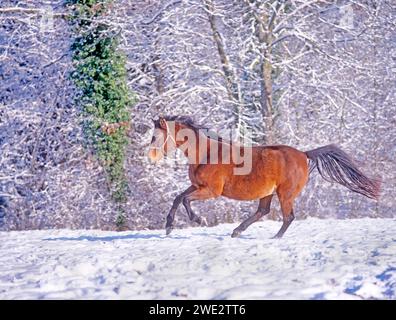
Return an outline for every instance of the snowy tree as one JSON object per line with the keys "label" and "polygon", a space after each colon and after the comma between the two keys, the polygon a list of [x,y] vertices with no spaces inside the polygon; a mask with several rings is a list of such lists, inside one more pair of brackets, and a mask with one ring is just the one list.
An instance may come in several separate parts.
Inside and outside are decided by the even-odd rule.
{"label": "snowy tree", "polygon": [[[338,144],[361,163],[366,173],[383,178],[383,190],[379,203],[360,197],[339,186],[327,183],[314,175],[297,202],[296,216],[351,217],[374,216],[393,216],[395,173],[396,110],[394,86],[395,68],[395,9],[392,1],[304,0],[279,1],[233,0],[141,0],[137,1],[109,0],[106,14],[98,18],[120,34],[120,52],[125,53],[129,88],[138,96],[138,102],[131,110],[131,127],[124,168],[129,186],[125,207],[125,219],[127,228],[161,228],[174,196],[188,185],[187,166],[181,155],[166,160],[157,168],[148,163],[146,154],[153,130],[152,118],[161,115],[191,115],[198,122],[216,130],[231,129],[259,144],[287,144],[306,151],[332,142]],[[79,92],[70,79],[70,73],[74,70],[71,47],[76,38],[70,18],[73,10],[62,1],[29,1],[5,0],[0,3],[0,76],[1,80],[0,107],[0,229],[11,229],[62,227],[116,229],[117,210],[107,187],[105,169],[87,144],[81,123],[84,117],[75,101]],[[194,204],[197,209],[208,216],[210,224],[234,221],[253,212],[257,204],[218,199]],[[189,224],[182,209],[177,215],[180,227]]]}

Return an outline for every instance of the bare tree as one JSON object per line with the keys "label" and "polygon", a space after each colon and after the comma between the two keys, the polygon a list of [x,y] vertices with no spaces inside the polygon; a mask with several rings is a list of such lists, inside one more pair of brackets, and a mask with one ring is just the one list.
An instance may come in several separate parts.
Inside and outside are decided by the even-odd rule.
{"label": "bare tree", "polygon": [[[125,206],[128,228],[162,228],[172,197],[187,185],[187,171],[181,157],[166,160],[160,167],[153,167],[145,158],[153,127],[151,118],[163,114],[188,114],[212,129],[237,128],[242,135],[252,131],[251,139],[259,143],[289,144],[305,151],[331,142],[341,145],[374,175],[383,177],[383,190],[379,203],[371,202],[337,186],[325,183],[313,176],[298,203],[299,217],[312,216],[340,217],[393,216],[395,173],[396,109],[394,84],[395,66],[395,12],[392,0],[365,1],[275,0],[267,1],[245,0],[199,0],[140,1],[114,0],[101,22],[117,29],[120,35],[122,50],[127,54],[128,86],[140,97],[132,112],[132,126],[126,171],[131,190]],[[0,3],[0,76],[2,87],[0,95],[0,229],[13,229],[56,227],[93,228],[115,228],[114,209],[105,185],[103,169],[85,146],[85,140],[81,126],[81,114],[74,102],[78,92],[68,78],[73,66],[69,48],[74,39],[69,23],[64,19],[70,13],[62,1],[28,1],[6,0]],[[224,200],[202,202],[197,209],[207,213],[209,224],[236,220],[252,212],[254,204]],[[180,213],[179,226],[185,226],[189,223]]]}

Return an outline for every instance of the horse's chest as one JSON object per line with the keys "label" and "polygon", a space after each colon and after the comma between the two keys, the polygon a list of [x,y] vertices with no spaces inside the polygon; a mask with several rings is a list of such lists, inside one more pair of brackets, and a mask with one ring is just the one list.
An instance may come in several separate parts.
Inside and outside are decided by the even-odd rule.
{"label": "horse's chest", "polygon": [[196,173],[196,171],[198,166],[194,165],[190,165],[188,175],[189,173],[189,178],[192,184],[193,185],[197,186],[200,185],[200,181],[199,183]]}

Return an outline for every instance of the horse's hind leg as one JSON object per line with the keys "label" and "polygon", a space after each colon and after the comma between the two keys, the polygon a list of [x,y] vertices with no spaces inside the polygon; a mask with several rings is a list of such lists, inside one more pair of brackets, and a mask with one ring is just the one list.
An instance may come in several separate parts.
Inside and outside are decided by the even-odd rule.
{"label": "horse's hind leg", "polygon": [[277,234],[272,238],[274,239],[281,238],[288,228],[295,217],[294,216],[293,209],[291,209],[291,211],[287,214],[285,215],[283,212],[283,223],[280,229]]}
{"label": "horse's hind leg", "polygon": [[284,188],[280,187],[277,190],[278,197],[279,199],[282,212],[283,219],[283,223],[280,229],[276,235],[272,238],[281,238],[288,228],[294,219],[293,206],[294,200],[298,193],[299,192],[291,192],[288,187]]}
{"label": "horse's hind leg", "polygon": [[239,225],[233,232],[231,236],[232,238],[237,237],[253,223],[257,221],[263,216],[269,213],[270,212],[270,208],[271,202],[273,195],[269,195],[261,199],[260,200],[259,206],[255,214],[248,218]]}

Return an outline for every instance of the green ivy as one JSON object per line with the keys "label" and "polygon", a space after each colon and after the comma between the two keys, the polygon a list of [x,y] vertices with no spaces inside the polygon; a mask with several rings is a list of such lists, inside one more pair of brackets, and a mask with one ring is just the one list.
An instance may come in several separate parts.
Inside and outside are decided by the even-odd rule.
{"label": "green ivy", "polygon": [[109,188],[113,199],[119,206],[119,213],[115,223],[119,229],[125,222],[124,211],[121,204],[126,201],[128,186],[124,171],[125,149],[128,142],[127,133],[130,116],[129,108],[134,104],[135,99],[128,89],[126,81],[126,58],[118,49],[118,37],[117,32],[98,19],[106,10],[107,5],[113,0],[68,0],[67,3],[73,10],[72,22],[77,36],[71,48],[73,53],[73,60],[75,68],[72,74],[72,78],[77,86],[81,91],[81,95],[76,102],[82,106],[84,117],[83,127],[89,142],[106,171]]}

